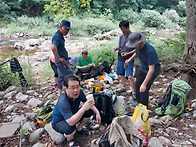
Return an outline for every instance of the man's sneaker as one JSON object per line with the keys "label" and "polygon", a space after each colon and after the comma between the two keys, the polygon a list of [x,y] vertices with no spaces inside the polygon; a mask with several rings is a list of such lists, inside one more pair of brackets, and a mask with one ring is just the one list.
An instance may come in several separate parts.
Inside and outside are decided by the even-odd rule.
{"label": "man's sneaker", "polygon": [[122,87],[121,89],[115,91],[118,93],[126,92],[126,87]]}
{"label": "man's sneaker", "polygon": [[100,125],[99,125],[95,123],[91,120],[89,120],[86,124],[85,126],[88,128],[92,130],[96,130],[99,129]]}

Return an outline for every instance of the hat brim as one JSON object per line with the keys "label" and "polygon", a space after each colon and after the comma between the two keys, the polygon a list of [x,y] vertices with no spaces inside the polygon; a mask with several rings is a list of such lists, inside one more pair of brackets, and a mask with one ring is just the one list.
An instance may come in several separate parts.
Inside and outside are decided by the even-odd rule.
{"label": "hat brim", "polygon": [[141,37],[139,41],[133,42],[130,40],[126,43],[126,47],[131,48],[136,48],[143,40],[145,43],[146,37],[147,36],[143,33],[141,33]]}
{"label": "hat brim", "polygon": [[67,26],[62,25],[66,28],[66,29],[71,30],[71,28]]}

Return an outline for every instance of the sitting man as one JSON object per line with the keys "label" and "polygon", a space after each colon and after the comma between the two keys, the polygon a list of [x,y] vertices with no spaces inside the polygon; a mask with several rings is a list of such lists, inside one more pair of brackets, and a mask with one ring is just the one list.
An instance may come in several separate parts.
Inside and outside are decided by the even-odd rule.
{"label": "sitting man", "polygon": [[75,74],[80,77],[81,80],[90,78],[95,76],[98,72],[97,68],[94,66],[93,66],[94,64],[92,58],[89,56],[87,51],[85,50],[83,51],[82,52],[82,56],[81,54],[78,58],[78,66],[76,66],[77,70],[76,68]]}
{"label": "sitting man", "polygon": [[[52,126],[54,130],[64,135],[67,139],[67,143],[68,143],[70,147],[75,146],[79,147],[79,145],[74,139],[74,134],[80,135],[84,135],[86,136],[91,135],[89,131],[83,129],[83,127],[88,121],[93,114],[93,111],[96,115],[96,120],[99,125],[101,123],[101,119],[100,114],[96,107],[94,105],[94,99],[91,99],[87,100],[85,95],[81,89],[80,88],[80,82],[78,78],[74,75],[68,75],[63,79],[63,83],[65,87],[65,93],[61,94],[54,109],[52,119]],[[82,107],[81,103],[83,103]]]}

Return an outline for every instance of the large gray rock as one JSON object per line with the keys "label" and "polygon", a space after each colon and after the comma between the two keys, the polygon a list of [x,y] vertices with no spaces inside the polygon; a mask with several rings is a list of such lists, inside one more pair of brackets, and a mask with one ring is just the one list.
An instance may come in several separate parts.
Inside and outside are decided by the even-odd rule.
{"label": "large gray rock", "polygon": [[160,140],[160,141],[162,145],[167,146],[171,146],[172,144],[172,143],[168,138],[161,136],[160,135],[158,139]]}
{"label": "large gray rock", "polygon": [[31,143],[35,142],[40,138],[38,137],[42,137],[41,136],[44,132],[44,128],[40,128],[36,130],[30,135],[29,142]]}
{"label": "large gray rock", "polygon": [[44,128],[48,133],[52,139],[57,143],[55,144],[59,144],[63,143],[63,142],[65,139],[64,135],[57,132],[52,128],[51,123],[47,123],[49,124],[46,124]]}
{"label": "large gray rock", "polygon": [[149,140],[148,147],[163,147],[163,146],[160,141],[157,137],[153,137]]}
{"label": "large gray rock", "polygon": [[30,106],[35,107],[37,107],[43,104],[43,102],[38,99],[34,98],[31,98],[28,102],[27,104]]}

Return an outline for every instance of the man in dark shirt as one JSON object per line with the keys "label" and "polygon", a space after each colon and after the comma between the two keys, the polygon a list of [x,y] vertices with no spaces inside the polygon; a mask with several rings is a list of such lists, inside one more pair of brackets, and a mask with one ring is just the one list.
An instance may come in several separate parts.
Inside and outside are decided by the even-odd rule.
{"label": "man in dark shirt", "polygon": [[[127,47],[134,48],[136,51],[130,58],[125,61],[125,63],[128,63],[135,59],[137,57],[139,58],[141,66],[141,69],[136,77],[136,99],[138,103],[141,103],[147,106],[148,106],[149,92],[149,90],[153,82],[156,78],[160,71],[160,65],[158,57],[156,51],[153,46],[151,46],[148,42],[144,41],[146,40],[146,36],[144,33],[134,32],[130,35],[130,40],[126,44]],[[134,104],[131,106],[135,106],[138,104]]]}
{"label": "man in dark shirt", "polygon": [[[123,34],[120,36],[119,41],[119,46],[114,50],[118,50],[118,58],[116,74],[121,76],[121,83],[123,86],[122,88],[116,91],[117,93],[126,92],[126,79],[127,77],[130,83],[130,86],[132,90],[132,98],[135,99],[135,82],[133,76],[133,71],[134,61],[132,61],[126,65],[125,62],[125,60],[132,56],[132,55],[134,52],[135,51],[131,48],[127,47],[126,46],[125,44],[129,41],[129,37],[131,33],[130,29],[129,28],[129,22],[125,20],[124,20],[119,23],[119,26]],[[130,53],[131,54],[128,54],[126,53]],[[126,56],[124,55],[126,54]]]}
{"label": "man in dark shirt", "polygon": [[50,47],[55,57],[55,63],[57,67],[58,75],[58,84],[59,94],[63,93],[62,92],[62,83],[64,76],[68,75],[69,74],[73,74],[73,73],[69,67],[68,64],[68,53],[65,47],[65,40],[63,36],[66,36],[69,32],[71,23],[70,22],[66,20],[62,20],[61,24],[58,31],[53,35],[52,39],[52,43],[51,47]]}
{"label": "man in dark shirt", "polygon": [[69,75],[64,78],[63,83],[65,87],[65,93],[62,93],[59,98],[53,112],[52,121],[52,126],[54,130],[64,135],[67,139],[67,143],[71,146],[74,144],[78,147],[78,143],[74,140],[74,134],[76,133],[80,135],[86,135],[86,136],[90,135],[90,132],[86,130],[83,130],[83,127],[88,121],[93,114],[93,111],[96,115],[96,120],[99,125],[101,123],[101,119],[100,114],[96,107],[94,105],[94,98],[87,100],[85,95],[81,89],[80,88],[80,82],[78,78],[74,75]]}

